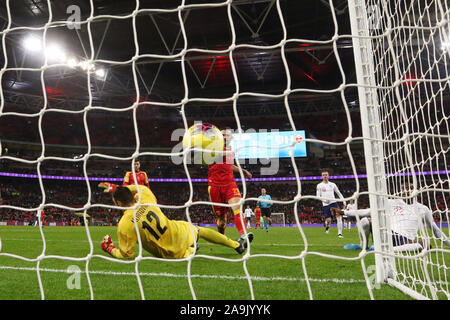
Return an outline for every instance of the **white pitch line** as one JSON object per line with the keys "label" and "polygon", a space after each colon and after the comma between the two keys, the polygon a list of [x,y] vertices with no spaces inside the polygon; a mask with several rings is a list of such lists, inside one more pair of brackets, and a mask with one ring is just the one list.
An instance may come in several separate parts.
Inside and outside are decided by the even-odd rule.
{"label": "white pitch line", "polygon": [[[304,247],[304,244],[300,243],[299,244],[285,243],[275,243],[271,244],[265,243],[267,244],[257,244],[257,246],[288,246],[286,247],[293,246],[293,247],[300,246]],[[46,239],[46,242],[74,242],[89,243],[89,241],[87,240],[74,240],[54,239],[56,240],[50,239]],[[20,238],[10,238],[8,239],[0,239],[3,241],[35,241],[42,242],[42,239],[40,238],[18,239]],[[308,246],[314,246],[335,247],[344,247],[340,245],[324,244],[320,244],[308,243]],[[216,244],[201,242],[203,243],[200,243],[201,246],[216,246]],[[99,243],[102,240],[98,240]]]}
{"label": "white pitch line", "polygon": [[[303,282],[307,280],[305,278],[285,277],[260,277],[252,276],[249,278],[253,281],[296,281]],[[191,278],[217,279],[238,280],[247,280],[247,277],[243,276],[210,275],[191,275]],[[345,283],[365,283],[365,280],[349,279],[319,279],[309,278],[309,282],[322,282]],[[145,273],[139,272],[139,276],[161,277],[176,278],[188,278],[187,275],[167,273]],[[89,274],[109,275],[116,276],[136,276],[136,273],[126,272],[98,271],[89,271]],[[10,270],[31,271],[36,272],[38,268],[24,267],[20,267],[0,266],[0,270]],[[56,269],[40,268],[39,271],[44,272],[63,273],[74,274],[73,270],[69,272],[63,269]],[[84,271],[80,270],[80,273],[87,273]]]}

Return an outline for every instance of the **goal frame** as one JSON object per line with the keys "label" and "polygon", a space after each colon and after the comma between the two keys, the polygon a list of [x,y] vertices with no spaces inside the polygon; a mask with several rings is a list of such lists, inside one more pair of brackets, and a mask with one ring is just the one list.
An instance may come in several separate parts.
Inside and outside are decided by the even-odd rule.
{"label": "goal frame", "polygon": [[273,215],[278,216],[282,216],[283,226],[284,227],[286,226],[285,219],[285,213],[281,212],[274,212],[276,213],[271,213],[271,217],[275,216]]}
{"label": "goal frame", "polygon": [[387,283],[413,298],[421,300],[428,300],[429,298],[402,284],[397,278],[397,273],[389,222],[389,216],[386,212],[388,191],[384,160],[383,137],[381,127],[380,106],[378,101],[372,45],[369,31],[372,23],[379,17],[369,17],[367,0],[349,0],[348,4],[354,55],[361,119],[367,178],[371,216],[373,240],[375,253],[376,273],[376,283]]}

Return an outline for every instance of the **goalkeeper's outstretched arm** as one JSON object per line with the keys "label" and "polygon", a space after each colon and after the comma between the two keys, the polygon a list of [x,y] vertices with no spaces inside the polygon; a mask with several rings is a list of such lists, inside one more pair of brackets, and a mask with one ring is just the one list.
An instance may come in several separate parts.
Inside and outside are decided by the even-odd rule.
{"label": "goalkeeper's outstretched arm", "polygon": [[135,246],[137,242],[137,237],[129,236],[133,233],[125,234],[118,229],[119,244],[118,249],[114,244],[110,236],[106,235],[101,243],[102,250],[106,252],[112,256],[121,259],[134,258],[135,252]]}

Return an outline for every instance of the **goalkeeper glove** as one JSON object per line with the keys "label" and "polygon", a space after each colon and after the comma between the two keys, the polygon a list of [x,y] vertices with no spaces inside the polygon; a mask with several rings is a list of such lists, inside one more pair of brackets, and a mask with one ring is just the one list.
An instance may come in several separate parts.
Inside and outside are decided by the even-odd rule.
{"label": "goalkeeper glove", "polygon": [[116,248],[114,245],[112,240],[110,236],[109,235],[105,235],[101,243],[101,247],[103,251],[107,252],[108,254],[112,255],[112,250]]}
{"label": "goalkeeper glove", "polygon": [[117,187],[117,185],[115,184],[110,183],[106,182],[103,182],[98,185],[99,188],[103,188],[104,189],[104,193],[113,193],[114,191]]}

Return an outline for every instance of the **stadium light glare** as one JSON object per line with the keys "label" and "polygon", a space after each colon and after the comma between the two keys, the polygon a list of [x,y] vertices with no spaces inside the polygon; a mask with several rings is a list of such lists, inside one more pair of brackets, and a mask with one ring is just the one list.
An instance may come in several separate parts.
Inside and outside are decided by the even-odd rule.
{"label": "stadium light glare", "polygon": [[46,53],[48,61],[54,61],[61,62],[66,61],[66,55],[65,51],[59,46],[54,44],[49,46],[46,49]]}
{"label": "stadium light glare", "polygon": [[87,61],[83,61],[79,63],[79,65],[82,69],[83,70],[89,70],[89,71],[93,69],[94,67],[94,66],[91,62]]}
{"label": "stadium light glare", "polygon": [[29,36],[23,40],[23,47],[28,51],[34,52],[38,52],[42,50],[42,40],[37,37],[33,36]]}
{"label": "stadium light glare", "polygon": [[103,69],[97,69],[95,72],[96,76],[100,78],[104,78],[106,74],[105,70]]}
{"label": "stadium light glare", "polygon": [[74,58],[71,58],[67,60],[67,65],[72,68],[74,68],[78,65],[78,61]]}

